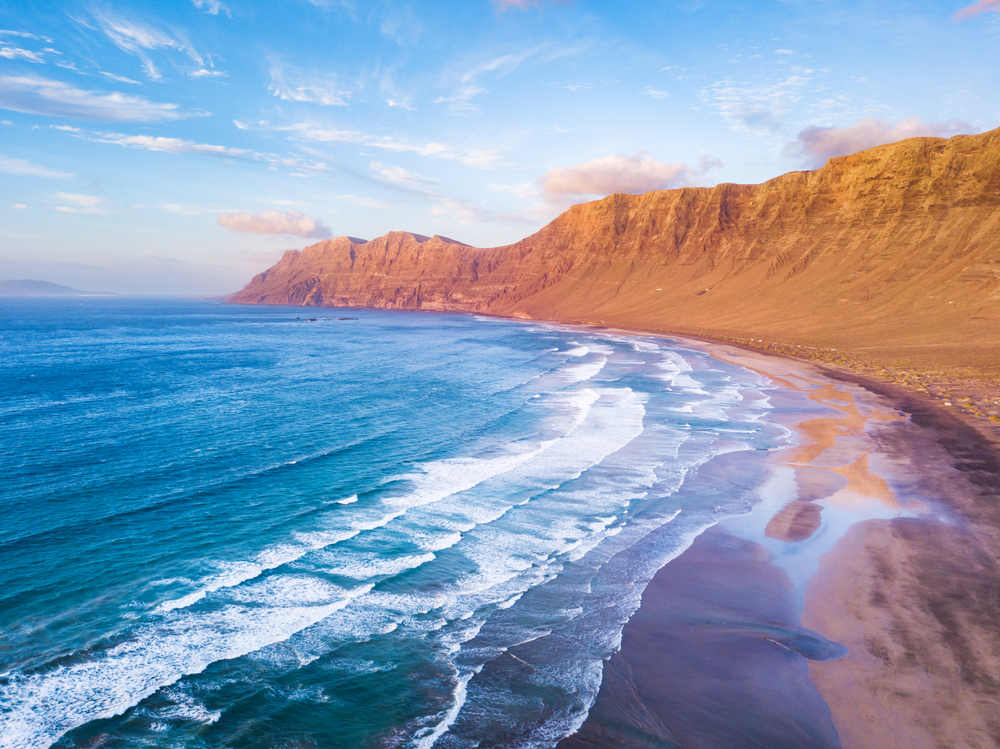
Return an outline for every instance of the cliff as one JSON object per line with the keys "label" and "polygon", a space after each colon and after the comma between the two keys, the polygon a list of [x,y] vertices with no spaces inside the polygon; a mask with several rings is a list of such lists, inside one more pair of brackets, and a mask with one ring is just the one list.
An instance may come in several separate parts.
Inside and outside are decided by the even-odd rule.
{"label": "cliff", "polygon": [[903,367],[943,368],[991,376],[1000,372],[1000,129],[982,135],[911,139],[831,160],[817,171],[788,173],[759,185],[726,184],[610,197],[571,208],[535,234],[512,245],[487,249],[470,247],[447,239],[395,232],[369,242],[342,237],[291,252],[229,299],[235,303],[250,303],[468,311],[569,322],[583,322],[732,339],[765,339],[789,348],[847,351],[866,360]]}

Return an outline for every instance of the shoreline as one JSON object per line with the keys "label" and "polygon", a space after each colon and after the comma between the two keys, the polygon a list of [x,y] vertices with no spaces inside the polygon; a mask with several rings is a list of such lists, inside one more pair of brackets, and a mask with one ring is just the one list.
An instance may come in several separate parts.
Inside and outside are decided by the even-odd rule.
{"label": "shoreline", "polygon": [[[798,442],[768,457],[773,477],[760,488],[761,501],[748,515],[726,519],[701,535],[689,549],[659,571],[644,592],[641,607],[625,626],[621,651],[604,666],[608,679],[580,730],[560,743],[560,749],[611,747],[843,747],[847,749],[1000,746],[1000,719],[993,716],[1000,693],[1000,604],[994,592],[1000,588],[1000,457],[986,435],[921,395],[802,360],[716,341],[661,334],[728,362],[754,369],[772,381],[773,419],[798,433]],[[843,656],[820,661],[773,635],[777,627],[792,627],[845,647]],[[743,623],[736,629],[712,625],[720,610]],[[775,615],[775,601],[786,607]]]}
{"label": "shoreline", "polygon": [[[829,363],[707,336],[463,311],[404,310],[462,314],[670,339],[756,371],[774,381],[776,370],[831,393],[827,403],[809,403],[802,391],[796,411],[800,422],[851,420],[851,413],[812,414],[812,408],[851,402],[857,412],[895,414],[879,425],[853,424],[860,452],[845,461],[837,424],[824,430],[804,429],[801,444],[781,450],[782,454],[811,444],[817,447],[807,464],[830,450],[831,465],[784,465],[786,498],[770,497],[742,519],[729,519],[701,535],[688,550],[658,572],[644,592],[642,605],[624,629],[621,651],[604,666],[608,679],[582,728],[559,743],[560,749],[595,749],[599,747],[724,747],[724,740],[710,730],[720,715],[703,715],[700,723],[654,712],[647,705],[667,704],[653,680],[638,684],[626,652],[655,636],[657,601],[676,602],[678,589],[692,590],[693,573],[665,583],[662,577],[678,576],[707,543],[717,567],[735,554],[732,570],[770,554],[770,567],[792,582],[755,591],[745,575],[725,606],[737,612],[755,597],[792,594],[799,613],[798,629],[848,648],[846,656],[826,661],[814,661],[765,636],[771,653],[783,649],[807,675],[834,725],[833,736],[813,733],[814,744],[788,734],[756,741],[752,728],[734,733],[744,738],[733,746],[773,749],[814,745],[847,748],[1000,747],[1000,719],[992,716],[1000,699],[1000,604],[1000,569],[996,549],[1000,549],[1000,433],[974,414],[947,408],[911,383],[891,383]],[[763,666],[736,657],[735,668],[746,667],[754,691],[730,698],[729,707],[774,690]],[[814,547],[806,563],[777,560],[776,549],[785,545],[795,558],[815,538],[828,538],[827,548]],[[840,475],[853,489],[835,488],[830,481],[794,474],[809,467]],[[674,652],[692,651],[712,627],[687,628],[696,641],[679,642]],[[845,518],[859,497],[870,506],[891,505],[887,511],[867,515],[855,505],[853,519]],[[773,703],[772,717],[797,712],[787,700]],[[688,680],[707,678],[705,662],[687,672]],[[786,382],[770,392],[789,394],[797,390]],[[734,538],[751,544],[740,554],[734,551]],[[726,667],[711,649],[704,651],[717,667]],[[827,501],[838,493],[847,506],[839,508]],[[642,645],[637,659],[650,671]],[[654,671],[674,664],[652,663]],[[757,716],[738,711],[754,724]]]}
{"label": "shoreline", "polygon": [[683,340],[714,346],[728,346],[763,356],[787,359],[814,367],[834,378],[843,377],[876,393],[895,393],[894,397],[936,408],[942,416],[947,415],[970,426],[1000,452],[1000,374],[991,379],[980,373],[966,376],[956,372],[916,370],[879,361],[875,358],[859,356],[855,350],[787,344],[746,337],[722,335],[715,336],[699,332],[670,331],[664,328],[647,328],[592,321],[566,321],[516,314],[500,314],[475,310],[319,305],[273,304],[269,302],[230,302],[235,293],[220,298],[224,303],[242,306],[272,306],[297,308],[398,311],[438,314],[460,314],[529,323],[543,323],[601,330],[615,330],[632,335],[645,335]]}

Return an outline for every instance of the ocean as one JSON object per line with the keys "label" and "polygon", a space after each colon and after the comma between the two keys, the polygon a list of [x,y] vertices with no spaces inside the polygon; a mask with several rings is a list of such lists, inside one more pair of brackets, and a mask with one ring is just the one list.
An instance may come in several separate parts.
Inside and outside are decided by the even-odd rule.
{"label": "ocean", "polygon": [[233,306],[213,301],[115,298],[0,299],[0,748],[49,747],[549,747],[581,725],[598,692],[604,660],[614,653],[647,581],[710,525],[751,508],[759,469],[735,479],[697,470],[720,453],[769,450],[788,442],[788,431],[770,422],[766,380],[669,339],[467,315],[345,309]]}

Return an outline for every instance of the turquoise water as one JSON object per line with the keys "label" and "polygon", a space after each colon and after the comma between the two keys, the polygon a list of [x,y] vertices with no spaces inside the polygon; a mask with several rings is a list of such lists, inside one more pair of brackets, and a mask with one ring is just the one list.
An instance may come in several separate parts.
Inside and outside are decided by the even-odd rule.
{"label": "turquoise water", "polygon": [[752,489],[692,480],[696,468],[723,451],[766,449],[782,441],[782,431],[768,424],[761,377],[670,341],[467,316],[402,312],[230,306],[210,301],[0,298],[0,747],[548,747],[580,725],[598,691],[603,660],[615,650],[648,578],[718,518],[747,511]]}

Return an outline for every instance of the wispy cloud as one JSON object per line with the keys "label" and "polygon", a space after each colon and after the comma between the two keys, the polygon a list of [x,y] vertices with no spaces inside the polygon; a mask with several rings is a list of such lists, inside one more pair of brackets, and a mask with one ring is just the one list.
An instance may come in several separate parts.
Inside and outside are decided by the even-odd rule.
{"label": "wispy cloud", "polygon": [[380,31],[393,39],[401,46],[408,46],[416,44],[423,29],[422,24],[418,21],[409,7],[391,9],[380,25]]}
{"label": "wispy cloud", "polygon": [[206,214],[215,212],[216,209],[205,208],[183,204],[173,203],[162,203],[163,210],[179,215],[188,217]]}
{"label": "wispy cloud", "polygon": [[369,162],[369,168],[377,175],[380,180],[391,184],[404,186],[414,189],[423,189],[429,186],[436,185],[436,181],[411,172],[402,167],[388,165],[376,160]]}
{"label": "wispy cloud", "polygon": [[42,36],[27,32],[8,30],[0,30],[0,37],[7,36],[11,36],[42,41],[52,44],[53,40],[48,37]]}
{"label": "wispy cloud", "polygon": [[173,137],[138,135],[128,135],[117,133],[90,133],[83,136],[94,142],[111,144],[176,155],[190,155],[214,157],[228,159],[239,159],[264,163],[276,167],[288,167],[299,172],[298,176],[310,176],[329,171],[329,167],[323,162],[310,162],[294,156],[284,156],[276,154],[263,153],[248,149],[234,148],[220,145],[201,143]]}
{"label": "wispy cloud", "polygon": [[57,192],[56,195],[58,202],[72,204],[70,205],[58,205],[54,207],[55,211],[66,213],[95,214],[100,214],[105,212],[98,207],[104,200],[99,197],[91,195],[61,192]]}
{"label": "wispy cloud", "polygon": [[720,81],[701,91],[702,100],[716,108],[737,131],[765,134],[777,132],[784,126],[784,117],[801,96],[802,89],[810,80],[811,69],[789,75],[783,80],[769,84],[735,84],[730,80]]}
{"label": "wispy cloud", "polygon": [[140,82],[133,79],[106,71],[99,71],[99,74],[115,81],[125,83],[137,85],[141,85]]}
{"label": "wispy cloud", "polygon": [[323,143],[350,143],[376,148],[395,153],[410,152],[425,156],[447,160],[457,161],[465,165],[478,168],[493,168],[502,164],[501,156],[493,150],[468,147],[461,147],[434,142],[418,144],[390,136],[375,136],[356,131],[334,129],[308,123],[300,123],[284,126],[276,126],[266,122],[261,122],[256,125],[237,121],[237,127],[244,129],[259,127],[263,129],[293,133],[292,139]]}
{"label": "wispy cloud", "polygon": [[0,76],[0,108],[31,114],[85,119],[89,120],[146,123],[180,119],[191,115],[181,112],[177,104],[152,102],[146,99],[116,92],[108,93],[78,89],[61,82],[31,75],[25,76]]}
{"label": "wispy cloud", "polygon": [[139,58],[148,77],[156,81],[162,77],[147,52],[155,50],[175,50],[184,53],[201,68],[205,66],[205,59],[179,31],[169,33],[145,23],[114,13],[107,9],[93,8],[91,15],[102,32],[120,49]]}
{"label": "wispy cloud", "polygon": [[267,210],[254,213],[239,211],[218,214],[216,219],[219,226],[235,232],[276,235],[288,235],[312,238],[328,238],[332,236],[330,230],[317,220],[294,210],[284,213],[272,210]]}
{"label": "wispy cloud", "polygon": [[21,159],[14,159],[0,154],[0,172],[15,175],[32,176],[61,179],[73,177],[75,173],[69,173],[50,169],[30,163],[29,161]]}
{"label": "wispy cloud", "polygon": [[454,114],[477,114],[482,112],[481,108],[473,104],[472,100],[477,97],[487,94],[488,90],[481,86],[477,85],[467,85],[459,88],[454,95],[449,97],[441,96],[434,99],[433,103],[442,103],[446,104],[449,111]]}
{"label": "wispy cloud", "polygon": [[431,206],[432,215],[439,218],[446,218],[452,222],[456,222],[464,226],[479,223],[485,223],[495,220],[496,216],[487,210],[472,205],[464,201],[452,198],[438,198]]}
{"label": "wispy cloud", "polygon": [[671,93],[664,91],[655,89],[649,85],[643,92],[643,94],[647,95],[654,99],[663,99],[669,97]]}
{"label": "wispy cloud", "polygon": [[866,117],[859,119],[854,125],[843,127],[808,127],[799,133],[796,141],[788,144],[785,149],[785,154],[814,166],[822,165],[829,158],[856,153],[880,145],[890,143],[907,138],[924,136],[949,137],[956,134],[975,132],[970,124],[959,121],[925,123],[919,116],[912,116],[900,120],[894,125],[884,118]]}
{"label": "wispy cloud", "polygon": [[109,133],[98,136],[94,139],[100,142],[166,153],[215,156],[235,158],[254,154],[254,152],[246,149],[231,148],[219,145],[206,144],[170,137],[139,135],[126,135]]}
{"label": "wispy cloud", "polygon": [[203,10],[207,13],[213,15],[218,15],[221,10],[230,16],[230,11],[218,0],[191,0],[194,7],[198,9]]}
{"label": "wispy cloud", "polygon": [[271,82],[267,88],[275,96],[283,100],[307,103],[314,103],[326,106],[346,106],[351,92],[341,89],[333,76],[307,72],[273,58],[270,71]]}
{"label": "wispy cloud", "polygon": [[451,114],[460,115],[480,114],[483,110],[472,101],[487,94],[489,90],[477,82],[478,78],[488,75],[494,78],[502,78],[515,70],[525,61],[542,51],[543,46],[528,49],[502,55],[489,57],[473,64],[458,75],[458,85],[453,94],[449,96],[442,95],[434,99],[433,103],[447,105],[447,109]]}
{"label": "wispy cloud", "polygon": [[979,0],[973,4],[961,9],[954,14],[953,19],[960,20],[988,12],[1000,12],[1000,0]]}
{"label": "wispy cloud", "polygon": [[0,57],[12,60],[22,59],[37,64],[44,64],[45,60],[42,56],[34,52],[22,48],[6,46],[0,46]]}

